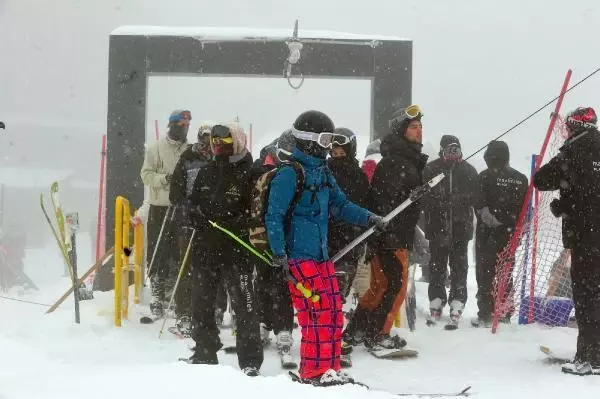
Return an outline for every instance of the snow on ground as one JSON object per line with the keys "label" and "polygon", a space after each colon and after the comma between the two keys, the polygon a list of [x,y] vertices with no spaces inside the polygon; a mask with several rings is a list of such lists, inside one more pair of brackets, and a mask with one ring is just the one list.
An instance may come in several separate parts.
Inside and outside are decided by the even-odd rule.
{"label": "snow on ground", "polygon": [[[137,322],[145,307],[132,306],[129,320],[119,329],[112,325],[112,292],[95,293],[95,300],[81,303],[82,323],[77,325],[73,322],[72,297],[53,314],[45,315],[43,306],[0,299],[0,399],[42,398],[47,399],[129,397],[148,398],[181,397],[292,398],[321,397],[325,389],[328,398],[385,398],[391,395],[373,389],[394,393],[409,392],[453,392],[471,384],[474,398],[524,398],[528,397],[563,398],[567,396],[593,399],[600,391],[600,377],[578,377],[561,374],[558,366],[549,364],[538,350],[539,344],[547,344],[559,351],[571,354],[575,346],[576,330],[561,328],[549,329],[538,326],[503,326],[495,337],[488,329],[471,329],[468,319],[476,313],[474,272],[470,271],[470,299],[465,312],[465,319],[458,331],[448,332],[439,327],[427,328],[421,315],[416,331],[397,330],[408,340],[410,346],[420,349],[419,358],[403,360],[376,360],[359,347],[355,351],[351,374],[372,387],[371,392],[356,386],[317,388],[293,383],[278,366],[278,360],[272,348],[266,350],[261,378],[249,378],[238,372],[236,355],[218,354],[222,366],[189,365],[176,360],[191,354],[188,348],[192,343],[177,339],[167,332],[159,340],[160,323],[142,326]],[[47,248],[29,251],[26,261],[26,271],[39,286],[41,291],[20,293],[16,290],[2,294],[14,298],[50,304],[68,287],[68,278],[62,277],[63,267],[57,251],[50,243]],[[421,314],[427,308],[426,283],[417,283],[418,298]],[[222,339],[226,345],[234,342],[229,330],[223,330]],[[295,331],[297,348],[299,341],[299,332]]]}

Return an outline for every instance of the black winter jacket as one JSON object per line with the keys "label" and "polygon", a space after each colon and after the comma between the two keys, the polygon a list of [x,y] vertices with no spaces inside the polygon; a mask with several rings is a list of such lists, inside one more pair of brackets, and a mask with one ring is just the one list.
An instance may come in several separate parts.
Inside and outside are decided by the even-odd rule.
{"label": "black winter jacket", "polygon": [[[369,208],[372,212],[382,216],[386,215],[408,198],[412,190],[423,184],[423,173],[428,157],[420,152],[423,145],[410,142],[403,136],[395,134],[390,134],[383,139],[381,146],[382,159],[376,167],[371,183],[368,200]],[[395,249],[413,249],[414,231],[422,208],[419,200],[401,213],[389,223],[385,233],[374,239],[377,246]]]}
{"label": "black winter jacket", "polygon": [[[252,191],[252,182],[250,174],[250,169],[252,165],[252,156],[247,151],[238,161],[234,162],[215,160],[200,170],[196,179],[192,196],[192,205],[194,212],[191,216],[195,226],[200,231],[215,231],[208,223],[209,219],[243,237],[247,237]],[[218,235],[224,235],[220,231]]]}
{"label": "black winter jacket", "polygon": [[538,170],[534,177],[534,185],[538,190],[545,191],[560,190],[560,208],[563,215],[563,243],[566,248],[571,248],[576,244],[600,246],[600,133],[596,130],[585,132],[567,141],[558,154]]}
{"label": "black winter jacket", "polygon": [[[361,169],[358,161],[355,158],[343,157],[341,158],[331,158],[327,160],[327,164],[339,187],[350,201],[362,207],[366,207],[366,202],[369,189],[369,184],[367,176]],[[329,226],[329,235],[328,242],[332,255],[341,249],[360,234],[364,229],[359,226],[351,225],[339,220],[330,217]]]}
{"label": "black winter jacket", "polygon": [[[492,141],[489,145],[484,156],[488,168],[480,173],[478,177],[478,195],[475,207],[476,211],[488,207],[490,211],[502,225],[498,227],[513,232],[517,224],[519,216],[529,185],[527,177],[509,166],[509,160],[510,158],[508,146],[504,142],[496,141]],[[478,226],[484,226],[478,215]]]}
{"label": "black winter jacket", "polygon": [[424,180],[428,181],[441,173],[445,173],[445,178],[437,185],[423,199],[423,209],[425,218],[425,232],[427,240],[443,240],[448,243],[451,235],[453,241],[467,241],[472,239],[474,219],[473,210],[477,196],[477,180],[478,174],[475,168],[466,161],[454,162],[449,162],[439,158],[427,164],[424,173]]}
{"label": "black winter jacket", "polygon": [[188,147],[181,155],[174,169],[170,186],[169,197],[171,204],[176,205],[188,205],[191,200],[194,184],[197,176],[200,169],[208,165],[212,158],[209,154],[199,151],[197,143]]}

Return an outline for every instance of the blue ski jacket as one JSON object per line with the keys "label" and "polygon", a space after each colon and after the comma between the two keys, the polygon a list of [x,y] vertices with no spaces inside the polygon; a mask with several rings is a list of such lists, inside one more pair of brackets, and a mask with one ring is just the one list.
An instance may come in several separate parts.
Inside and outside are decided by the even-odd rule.
{"label": "blue ski jacket", "polygon": [[327,236],[328,232],[329,214],[348,223],[366,226],[371,212],[349,201],[339,187],[328,168],[324,159],[316,158],[294,149],[291,157],[304,167],[304,189],[297,203],[291,211],[291,216],[288,220],[288,211],[296,194],[297,175],[293,167],[282,167],[273,178],[271,182],[265,221],[269,242],[273,255],[280,256],[287,255],[289,259],[307,260],[311,259],[317,262],[322,262],[329,259]]}

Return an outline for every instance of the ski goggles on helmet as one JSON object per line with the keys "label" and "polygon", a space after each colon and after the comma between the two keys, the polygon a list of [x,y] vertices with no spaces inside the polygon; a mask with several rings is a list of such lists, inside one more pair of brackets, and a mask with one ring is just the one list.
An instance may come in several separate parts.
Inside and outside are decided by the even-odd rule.
{"label": "ski goggles on helmet", "polygon": [[344,135],[337,134],[329,132],[316,133],[303,131],[292,128],[292,135],[296,138],[302,140],[314,141],[322,147],[331,149],[334,144],[342,146],[346,144],[350,141],[348,137]]}
{"label": "ski goggles on helmet", "polygon": [[233,144],[233,139],[231,131],[229,127],[222,125],[215,125],[211,130],[211,140],[213,144]]}
{"label": "ski goggles on helmet", "polygon": [[407,119],[411,120],[423,115],[422,111],[418,105],[410,105],[410,106],[402,110],[389,121],[389,125],[390,129],[394,124],[400,123]]}

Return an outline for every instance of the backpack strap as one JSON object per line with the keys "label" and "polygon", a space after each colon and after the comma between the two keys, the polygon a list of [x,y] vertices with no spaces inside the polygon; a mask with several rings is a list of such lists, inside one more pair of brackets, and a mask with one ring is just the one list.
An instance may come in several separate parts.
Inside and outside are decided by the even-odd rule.
{"label": "backpack strap", "polygon": [[290,209],[293,209],[297,203],[300,199],[304,188],[305,177],[305,173],[304,169],[300,163],[296,161],[286,161],[281,163],[281,167],[290,166],[294,168],[296,175],[296,192],[291,204],[290,205]]}

